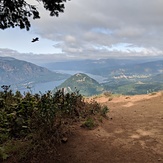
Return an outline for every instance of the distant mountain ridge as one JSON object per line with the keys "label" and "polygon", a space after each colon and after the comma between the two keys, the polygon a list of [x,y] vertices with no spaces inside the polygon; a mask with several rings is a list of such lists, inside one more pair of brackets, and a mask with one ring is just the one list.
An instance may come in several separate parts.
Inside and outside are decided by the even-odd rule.
{"label": "distant mountain ridge", "polygon": [[151,92],[162,90],[163,90],[163,58],[141,58],[137,59],[132,58],[128,59],[117,59],[113,58],[115,59],[108,59],[92,60],[72,61],[53,63],[48,64],[47,67],[54,70],[73,70],[80,71],[84,73],[91,74],[99,76],[101,76],[101,78],[104,78],[103,83],[100,82],[101,84],[105,89],[107,91],[120,94],[145,94]]}
{"label": "distant mountain ridge", "polygon": [[[88,96],[101,93],[105,90],[110,92],[124,94],[144,94],[148,92],[152,92],[160,90],[163,90],[163,59],[157,60],[147,60],[144,58],[143,60],[125,59],[109,59],[91,60],[71,61],[46,64],[46,68],[24,61],[20,60],[10,57],[0,57],[0,85],[9,85],[14,84],[17,86],[22,85],[22,88],[29,86],[37,89],[36,83],[40,83],[52,82],[51,86],[47,83],[45,87],[48,87],[48,90],[52,90],[56,87],[62,82],[67,79],[60,87],[65,87],[69,91],[75,91],[75,89],[79,90],[81,94]],[[75,71],[72,74],[80,72],[79,79],[75,76],[68,75],[63,73],[71,73],[69,70]],[[59,84],[55,81],[63,80]],[[56,85],[53,86],[53,80]],[[85,77],[85,74],[90,75]],[[62,69],[64,71],[58,71]],[[67,78],[71,76],[68,80]],[[92,79],[89,77],[91,75]],[[41,86],[39,89],[43,88]],[[48,70],[51,69],[52,71]]]}
{"label": "distant mountain ridge", "polygon": [[72,70],[81,71],[85,73],[90,73],[96,75],[100,75],[104,77],[106,77],[112,73],[117,72],[117,73],[120,72],[121,74],[121,70],[122,70],[127,73],[142,73],[158,73],[162,71],[163,71],[163,59],[157,59],[159,60],[154,59],[142,58],[136,59],[132,58],[128,59],[119,59],[111,58],[113,59],[109,59],[89,60],[72,61],[58,62],[50,63],[43,65],[46,67],[51,70]]}
{"label": "distant mountain ridge", "polygon": [[68,77],[69,76],[64,74],[53,72],[51,71],[46,68],[39,66],[36,65],[29,62],[24,61],[20,60],[10,57],[0,57],[0,84],[12,84],[19,83],[32,82],[36,83],[39,82],[43,82],[55,80],[60,80],[64,79]]}

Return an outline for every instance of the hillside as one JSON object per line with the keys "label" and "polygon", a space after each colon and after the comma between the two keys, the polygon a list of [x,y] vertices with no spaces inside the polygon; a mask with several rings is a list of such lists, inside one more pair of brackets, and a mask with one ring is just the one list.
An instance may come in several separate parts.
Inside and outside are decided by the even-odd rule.
{"label": "hillside", "polygon": [[24,61],[9,57],[0,57],[0,85],[4,84],[7,85],[24,83],[33,82],[31,83],[45,82],[49,81],[65,79],[68,75],[57,73],[51,71],[46,68],[38,66],[34,64]]}
{"label": "hillside", "polygon": [[[54,72],[49,70],[46,68],[35,65],[31,63],[19,60],[9,57],[0,57],[0,85],[12,85],[12,89],[22,89],[22,90],[28,86],[33,89],[33,92],[40,90],[41,92],[51,90],[64,81],[60,81],[58,85],[56,81],[58,81],[63,79],[67,79],[70,75],[65,75],[71,70],[75,71],[79,70],[87,73],[93,79],[97,81],[93,85],[89,83],[91,81],[87,81],[87,83],[81,85],[81,82],[67,81],[62,84],[61,87],[66,87],[67,91],[72,89],[74,92],[74,86],[84,95],[88,96],[101,93],[105,90],[111,92],[121,94],[131,95],[138,94],[146,94],[146,93],[158,91],[163,89],[163,85],[162,81],[163,75],[163,60],[154,60],[152,61],[144,59],[140,60],[128,59],[110,59],[92,60],[72,61],[53,63],[46,65],[52,70],[63,69],[63,71]],[[39,83],[45,83],[45,85],[39,85]],[[48,83],[52,81],[55,81],[54,83]],[[68,87],[71,85],[70,89]]]}
{"label": "hillside", "polygon": [[[112,96],[108,97],[102,96],[93,99],[104,105],[107,105],[110,109],[109,114],[108,112],[109,120],[103,121],[102,125],[95,129],[90,131],[80,128],[80,126],[76,126],[73,135],[70,136],[69,141],[65,144],[61,145],[59,149],[58,158],[59,162],[63,163],[65,162],[70,163],[74,162],[83,163],[87,162],[110,163],[143,163],[147,162],[150,163],[163,162],[163,109],[163,93],[160,93],[144,95],[126,96],[120,96],[116,97]],[[46,158],[46,163],[50,160]],[[51,158],[50,161],[55,161]]]}
{"label": "hillside", "polygon": [[132,58],[132,57],[127,59],[115,58],[106,59],[92,60],[87,60],[73,61],[57,62],[44,64],[45,67],[52,70],[66,70],[81,71],[86,73],[90,73],[96,75],[100,75],[106,77],[107,77],[111,74],[117,75],[120,74],[124,73],[124,72],[128,74],[142,74],[146,73],[150,74],[157,73],[161,73],[163,69],[163,59],[149,58]]}
{"label": "hillside", "polygon": [[[84,95],[85,96],[90,96],[98,94],[101,94],[104,90],[104,88],[95,80],[91,78],[87,75],[82,73],[79,73],[74,75],[69,78],[58,87],[57,87],[58,89],[63,88],[64,88],[65,92],[73,92],[77,90],[81,93],[80,94]],[[54,90],[55,92],[55,89]]]}
{"label": "hillside", "polygon": [[[62,70],[68,73],[72,71],[80,71],[84,73],[90,75],[88,74],[94,75],[94,77],[92,76],[96,81],[100,83],[103,88],[107,91],[113,92],[114,93],[130,95],[141,94],[146,94],[146,93],[158,91],[163,89],[162,77],[163,71],[163,59],[161,58],[138,58],[120,59],[122,58],[116,59],[111,58],[109,59],[90,60],[72,61],[54,63],[50,63],[46,65],[49,69],[56,70]],[[104,80],[99,80],[99,79],[103,79]]]}
{"label": "hillside", "polygon": [[105,76],[107,72],[109,72],[108,73],[112,71],[120,68],[124,66],[131,65],[133,65],[145,62],[148,60],[143,58],[139,59],[132,58],[128,59],[124,59],[110,58],[111,59],[107,59],[91,60],[79,60],[71,61],[57,62],[47,63],[42,66],[44,66],[51,70],[66,70],[81,71],[87,73],[92,73],[90,74]]}

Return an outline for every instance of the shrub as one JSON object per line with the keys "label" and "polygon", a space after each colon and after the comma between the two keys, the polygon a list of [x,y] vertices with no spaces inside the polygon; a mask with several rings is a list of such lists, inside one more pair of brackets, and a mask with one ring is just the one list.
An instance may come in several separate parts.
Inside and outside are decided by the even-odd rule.
{"label": "shrub", "polygon": [[106,117],[108,112],[109,112],[109,108],[107,106],[103,106],[101,110],[101,115],[105,117]]}
{"label": "shrub", "polygon": [[112,96],[112,92],[108,91],[105,91],[104,94],[107,98],[108,97]]}
{"label": "shrub", "polygon": [[93,118],[87,118],[86,120],[82,125],[82,127],[85,127],[89,129],[93,129],[96,125],[96,124]]}
{"label": "shrub", "polygon": [[0,147],[0,160],[2,160],[2,161],[8,158],[8,156],[5,151],[4,147]]}
{"label": "shrub", "polygon": [[[89,103],[84,101],[82,96],[80,95],[78,91],[71,93],[64,94],[64,91],[58,90],[54,95],[49,91],[44,94],[37,94],[33,95],[28,92],[23,95],[18,91],[14,94],[9,90],[5,90],[4,92],[0,92],[0,138],[0,142],[3,146],[7,140],[12,140],[25,139],[29,146],[26,145],[24,153],[22,156],[24,158],[29,156],[37,158],[39,154],[46,153],[51,151],[51,146],[58,142],[61,142],[62,138],[66,136],[70,133],[70,126],[73,122],[80,121],[80,120],[85,121],[83,125],[90,129],[94,128],[97,124],[95,116],[97,115],[101,118],[100,116],[105,116],[108,110],[106,106],[102,108],[97,102],[93,101]],[[8,157],[5,154],[4,147],[3,149],[1,145],[0,149],[1,151],[0,158],[4,159]],[[22,153],[22,150],[18,151]],[[54,145],[52,148],[55,149]]]}

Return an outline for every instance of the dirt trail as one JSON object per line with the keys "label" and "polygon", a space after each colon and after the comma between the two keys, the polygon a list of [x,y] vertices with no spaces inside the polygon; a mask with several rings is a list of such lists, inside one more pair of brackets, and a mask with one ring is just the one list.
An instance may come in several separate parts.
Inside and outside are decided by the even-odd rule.
{"label": "dirt trail", "polygon": [[[75,133],[69,138],[68,142],[62,145],[59,150],[59,156],[56,162],[63,163],[158,163],[156,162],[163,163],[163,93],[158,93],[154,95],[121,96],[113,98],[110,102],[108,99],[110,98],[102,97],[95,100],[106,105],[110,108],[110,112],[108,113],[109,119],[104,121],[101,126],[93,130],[87,130],[77,127]],[[55,162],[52,160],[48,162]]]}

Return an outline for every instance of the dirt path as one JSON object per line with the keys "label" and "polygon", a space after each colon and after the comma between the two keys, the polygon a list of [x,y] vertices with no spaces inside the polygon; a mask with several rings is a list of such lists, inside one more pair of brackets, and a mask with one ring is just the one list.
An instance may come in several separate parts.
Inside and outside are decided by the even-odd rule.
{"label": "dirt path", "polygon": [[[109,120],[105,120],[102,125],[94,130],[86,130],[78,127],[73,135],[69,139],[67,143],[63,144],[59,150],[59,157],[57,162],[62,163],[158,163],[156,162],[163,163],[163,93],[158,93],[155,95],[144,95],[115,97],[110,101],[106,98],[97,98],[98,102],[101,102],[107,105],[110,109],[109,116]],[[55,162],[53,160],[49,162]]]}

